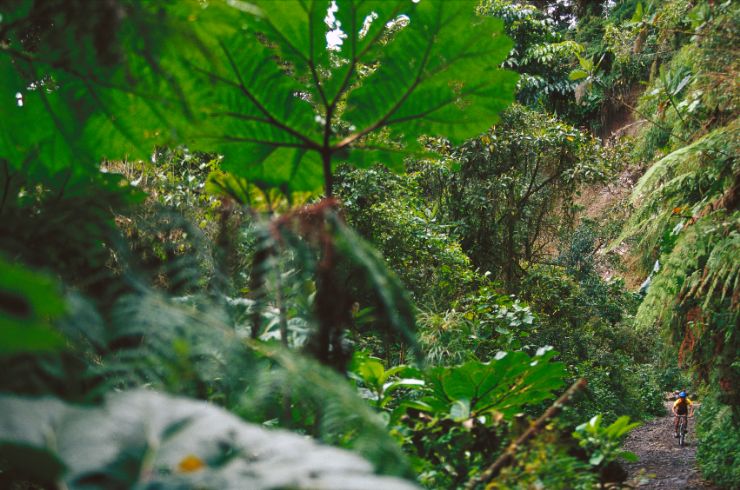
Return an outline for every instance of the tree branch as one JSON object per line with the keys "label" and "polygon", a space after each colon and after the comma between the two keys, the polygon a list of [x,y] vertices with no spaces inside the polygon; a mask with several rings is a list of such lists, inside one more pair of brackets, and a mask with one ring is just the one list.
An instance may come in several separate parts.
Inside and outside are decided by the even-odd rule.
{"label": "tree branch", "polygon": [[10,172],[8,160],[4,159],[0,159],[1,160],[5,176],[3,180],[4,184],[3,189],[2,199],[0,199],[0,213],[2,213],[5,204],[9,193],[12,177]]}
{"label": "tree branch", "polygon": [[518,438],[510,444],[507,448],[489,467],[476,477],[470,480],[465,486],[465,490],[473,490],[479,485],[487,483],[497,476],[500,471],[505,467],[511,464],[518,449],[539,433],[562,409],[571,399],[575,394],[585,388],[587,384],[585,379],[581,379],[575,383],[559,398]]}

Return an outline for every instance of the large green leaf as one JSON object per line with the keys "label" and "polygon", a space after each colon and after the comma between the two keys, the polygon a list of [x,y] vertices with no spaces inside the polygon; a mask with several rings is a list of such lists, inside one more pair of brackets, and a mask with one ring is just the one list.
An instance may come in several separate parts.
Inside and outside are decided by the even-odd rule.
{"label": "large green leaf", "polygon": [[9,264],[0,259],[0,356],[22,353],[55,350],[60,348],[63,344],[62,336],[50,326],[50,321],[60,316],[64,311],[64,304],[59,294],[57,286],[51,279],[31,272],[20,266]]}
{"label": "large green leaf", "polygon": [[[118,29],[113,33],[119,64],[97,59],[93,37],[84,32],[79,45],[46,46],[38,52],[15,53],[17,38],[0,59],[0,89],[7,94],[2,100],[3,112],[17,116],[3,119],[0,156],[19,166],[30,158],[58,168],[93,168],[99,158],[145,158],[155,145],[186,144],[190,147],[224,154],[224,168],[261,184],[293,190],[317,190],[336,164],[345,161],[364,167],[378,162],[399,169],[405,152],[415,148],[418,136],[429,133],[459,141],[491,126],[498,112],[512,101],[516,75],[498,68],[512,46],[497,19],[475,16],[476,1],[340,0],[335,5],[325,0],[246,1],[127,4]],[[23,95],[23,107],[16,107],[15,92]],[[64,33],[58,33],[63,42],[72,42]]]}
{"label": "large green leaf", "polygon": [[[405,152],[415,146],[417,136],[428,133],[460,140],[488,128],[496,119],[496,114],[511,102],[517,75],[498,69],[512,45],[501,33],[501,22],[475,15],[475,1],[446,2],[430,0],[418,4],[408,1],[339,1],[328,17],[328,0],[282,1],[231,2],[236,7],[226,12],[218,4],[199,13],[199,18],[222,17],[223,22],[239,28],[202,33],[209,50],[179,53],[188,77],[183,83],[199,124],[190,131],[185,141],[191,146],[224,154],[224,169],[262,184],[294,190],[315,190],[321,186],[327,157],[330,169],[343,160],[362,167],[380,163],[399,169]],[[388,128],[382,137],[372,137],[381,128]]]}
{"label": "large green leaf", "polygon": [[[6,46],[0,50],[0,91],[4,94],[0,101],[3,117],[1,122],[0,156],[16,167],[37,164],[58,170],[68,169],[75,173],[95,171],[101,157],[147,156],[155,144],[176,141],[170,123],[181,124],[185,98],[176,98],[172,78],[159,71],[156,59],[167,52],[159,48],[168,44],[152,37],[154,32],[174,34],[175,12],[162,16],[155,2],[145,8],[135,4],[120,5],[118,14],[126,20],[117,29],[108,33],[107,47],[118,62],[103,59],[100,39],[94,39],[94,31],[112,12],[102,3],[88,5],[84,14],[89,16],[87,24],[78,21],[79,5],[49,4],[48,9],[32,8],[26,0],[15,2],[26,5],[2,11],[8,29],[3,32],[8,38]],[[39,24],[49,23],[34,44],[24,39],[28,31],[41,31]],[[185,47],[183,40],[172,37],[173,43]],[[64,25],[72,26],[65,33]]]}
{"label": "large green leaf", "polygon": [[27,175],[41,177],[50,180],[68,168],[75,176],[90,170],[83,165],[72,165],[78,160],[77,155],[81,150],[79,142],[80,138],[79,121],[66,103],[59,91],[49,92],[42,87],[31,89],[27,77],[21,76],[22,67],[29,71],[35,71],[31,65],[20,62],[14,63],[8,56],[0,56],[0,111],[3,115],[0,119],[0,162],[6,167],[3,181],[15,172],[22,171]]}
{"label": "large green leaf", "polygon": [[377,67],[347,99],[347,112],[342,117],[361,130],[357,134],[367,133],[372,129],[389,125],[394,133],[403,133],[408,137],[424,133],[444,136],[456,141],[472,136],[488,128],[496,119],[496,114],[511,103],[517,75],[497,69],[512,47],[510,40],[501,34],[504,25],[498,19],[474,16],[476,1],[432,2],[411,3],[403,13],[410,19],[378,53]]}
{"label": "large green leaf", "polygon": [[497,412],[509,417],[520,411],[523,406],[538,403],[553,397],[554,391],[563,386],[566,373],[563,363],[549,361],[556,353],[542,349],[533,358],[522,352],[499,353],[491,362],[469,361],[459,366],[449,367],[437,367],[429,370],[427,374],[428,385],[431,389],[428,395],[420,400],[428,406],[414,406],[423,411],[443,412],[437,414],[443,416],[448,412],[453,419],[459,417],[464,407],[473,415]]}

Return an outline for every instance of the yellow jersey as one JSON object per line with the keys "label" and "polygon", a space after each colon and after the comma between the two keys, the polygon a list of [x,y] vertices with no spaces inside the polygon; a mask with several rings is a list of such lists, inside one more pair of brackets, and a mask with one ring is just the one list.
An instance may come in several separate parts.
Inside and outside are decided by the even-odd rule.
{"label": "yellow jersey", "polygon": [[693,406],[693,402],[687,396],[685,399],[685,403],[682,403],[682,399],[678,398],[674,403],[673,407],[675,412],[680,415],[684,415],[688,413],[688,408]]}

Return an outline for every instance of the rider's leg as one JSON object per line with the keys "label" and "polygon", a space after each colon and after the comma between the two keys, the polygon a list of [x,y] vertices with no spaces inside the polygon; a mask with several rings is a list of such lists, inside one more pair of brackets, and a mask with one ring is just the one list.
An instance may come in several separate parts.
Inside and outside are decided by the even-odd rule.
{"label": "rider's leg", "polygon": [[674,429],[675,437],[678,437],[679,423],[679,416],[675,415],[674,418]]}

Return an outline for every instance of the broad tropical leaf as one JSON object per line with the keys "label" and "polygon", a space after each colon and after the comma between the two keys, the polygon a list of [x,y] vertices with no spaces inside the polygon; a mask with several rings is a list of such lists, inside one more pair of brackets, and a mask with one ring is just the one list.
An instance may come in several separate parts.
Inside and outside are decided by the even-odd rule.
{"label": "broad tropical leaf", "polygon": [[[475,2],[340,1],[331,10],[329,1],[298,1],[241,3],[233,21],[244,26],[229,36],[213,33],[219,44],[212,59],[189,59],[194,74],[192,91],[200,98],[192,106],[202,108],[205,125],[194,132],[191,144],[226,155],[223,168],[259,183],[297,190],[314,190],[320,186],[323,173],[327,192],[331,193],[331,167],[344,160],[361,167],[379,163],[398,169],[404,155],[403,146],[389,140],[399,140],[412,147],[420,134],[444,135],[458,141],[484,130],[496,121],[496,114],[511,102],[517,75],[498,68],[511,47],[498,20],[474,16]],[[372,137],[381,128],[388,128],[383,138]]]}
{"label": "broad tropical leaf", "polygon": [[435,367],[426,372],[427,384],[430,388],[429,393],[418,402],[413,402],[408,405],[420,410],[433,412],[443,417],[446,412],[453,420],[462,417],[464,413],[470,416],[477,416],[489,413],[500,413],[507,417],[515,414],[525,405],[538,403],[553,397],[553,391],[563,386],[565,374],[564,364],[557,362],[549,362],[556,352],[542,349],[533,358],[522,352],[501,353],[489,362],[469,361],[461,365],[452,367]]}
{"label": "broad tropical leaf", "polygon": [[[459,142],[484,130],[495,122],[497,113],[511,103],[517,75],[498,68],[512,46],[498,20],[475,15],[476,2],[429,0],[417,3],[406,0],[371,1],[347,0],[263,1],[250,2],[189,2],[127,5],[117,34],[119,65],[96,58],[95,46],[89,38],[68,53],[15,51],[23,43],[15,38],[0,61],[4,111],[15,115],[13,122],[4,123],[0,155],[20,165],[29,156],[64,169],[79,160],[86,169],[99,158],[145,157],[156,144],[181,144],[225,155],[224,168],[261,185],[298,190],[315,190],[323,184],[330,195],[332,166],[345,160],[361,167],[380,162],[398,169],[406,149],[411,149],[421,134],[443,136]],[[24,107],[12,107],[17,92]],[[386,127],[382,137],[373,134]]]}

